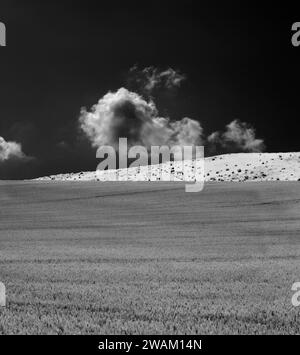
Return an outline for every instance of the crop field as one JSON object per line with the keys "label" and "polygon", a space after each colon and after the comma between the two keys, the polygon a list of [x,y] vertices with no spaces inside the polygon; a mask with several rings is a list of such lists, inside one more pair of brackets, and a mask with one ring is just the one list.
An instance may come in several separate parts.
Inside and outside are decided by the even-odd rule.
{"label": "crop field", "polygon": [[0,279],[7,287],[7,308],[0,308],[0,334],[278,334],[300,334],[300,309],[292,306],[292,284],[300,280],[300,183],[293,182],[207,183],[202,193],[186,193],[182,183],[114,183],[80,182],[2,182],[0,184]]}

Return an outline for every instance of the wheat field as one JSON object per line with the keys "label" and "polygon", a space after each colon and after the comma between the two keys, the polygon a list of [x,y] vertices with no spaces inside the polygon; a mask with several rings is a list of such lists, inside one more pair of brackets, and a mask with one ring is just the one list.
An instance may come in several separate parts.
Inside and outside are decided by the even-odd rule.
{"label": "wheat field", "polygon": [[207,183],[202,193],[186,193],[182,183],[108,183],[86,182],[6,182],[0,183],[0,279],[7,287],[7,307],[0,309],[0,334],[300,334],[300,311],[291,304],[292,284],[300,279],[300,191],[298,182],[224,183]]}

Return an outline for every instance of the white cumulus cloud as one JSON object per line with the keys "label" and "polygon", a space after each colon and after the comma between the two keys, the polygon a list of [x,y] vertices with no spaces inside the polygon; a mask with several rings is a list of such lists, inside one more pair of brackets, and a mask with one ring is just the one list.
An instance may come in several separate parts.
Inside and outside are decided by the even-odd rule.
{"label": "white cumulus cloud", "polygon": [[202,127],[198,121],[186,117],[179,121],[172,121],[168,118],[159,116],[156,106],[152,100],[147,101],[139,95],[124,88],[121,88],[115,92],[109,92],[99,100],[97,104],[92,107],[90,112],[83,107],[79,120],[82,129],[88,137],[94,147],[99,147],[103,145],[111,145],[117,147],[119,138],[126,137],[129,145],[142,145],[148,148],[153,145],[167,145],[171,146],[178,145],[182,146],[187,145],[202,145]]}
{"label": "white cumulus cloud", "polygon": [[13,158],[22,159],[26,159],[26,155],[23,153],[22,148],[20,143],[10,141],[6,141],[3,137],[0,136],[0,162],[3,162]]}
{"label": "white cumulus cloud", "polygon": [[260,152],[264,150],[265,146],[263,140],[256,138],[255,131],[253,127],[246,123],[238,120],[234,120],[226,126],[225,132],[214,132],[208,136],[207,140],[210,147],[211,151],[216,152]]}

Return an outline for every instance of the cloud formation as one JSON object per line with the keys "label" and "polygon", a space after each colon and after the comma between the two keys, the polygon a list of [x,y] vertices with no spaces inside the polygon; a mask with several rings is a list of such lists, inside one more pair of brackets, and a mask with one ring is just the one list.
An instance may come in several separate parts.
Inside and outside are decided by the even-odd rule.
{"label": "cloud formation", "polygon": [[156,89],[161,89],[172,90],[180,87],[182,83],[186,78],[185,75],[171,68],[165,70],[161,70],[152,66],[145,68],[141,70],[135,64],[129,71],[129,76],[128,80],[129,86],[133,86],[138,91],[145,95],[150,95]]}
{"label": "cloud formation", "polygon": [[22,151],[22,149],[21,144],[14,142],[7,141],[2,137],[0,135],[0,163],[6,161],[10,159],[19,159],[23,160],[28,158]]}
{"label": "cloud formation", "polygon": [[[79,119],[80,127],[89,139],[93,147],[97,148],[104,145],[109,145],[118,148],[119,138],[127,137],[129,146],[141,145],[147,148],[156,145],[166,145],[170,147],[175,145],[184,146],[194,146],[205,145],[207,154],[217,154],[233,152],[259,152],[264,150],[264,141],[256,138],[254,128],[244,122],[235,120],[228,124],[223,132],[217,131],[205,137],[201,123],[197,120],[186,117],[175,121],[167,117],[160,117],[152,93],[155,89],[162,89],[166,91],[178,88],[186,76],[170,68],[163,71],[151,66],[141,70],[136,65],[129,70],[131,83],[137,87],[135,91],[121,88],[114,92],[109,92],[105,95],[89,110],[82,108]],[[140,96],[137,92],[142,93]]]}
{"label": "cloud formation", "polygon": [[147,101],[139,95],[124,88],[121,88],[115,92],[108,92],[89,112],[83,107],[79,120],[81,129],[84,131],[94,147],[99,147],[103,145],[110,145],[117,148],[119,137],[126,137],[128,140],[128,145],[142,145],[148,148],[154,145],[166,145],[171,146],[178,145],[182,146],[187,145],[203,145],[202,139],[203,129],[198,121],[186,117],[178,121],[172,121],[168,118],[160,117],[154,102],[151,100]]}
{"label": "cloud formation", "polygon": [[261,139],[257,139],[255,135],[255,131],[253,127],[246,123],[238,120],[234,120],[226,126],[226,130],[222,132],[217,131],[208,136],[207,140],[209,148],[212,153],[222,153],[245,152],[262,152],[265,148],[264,141]]}

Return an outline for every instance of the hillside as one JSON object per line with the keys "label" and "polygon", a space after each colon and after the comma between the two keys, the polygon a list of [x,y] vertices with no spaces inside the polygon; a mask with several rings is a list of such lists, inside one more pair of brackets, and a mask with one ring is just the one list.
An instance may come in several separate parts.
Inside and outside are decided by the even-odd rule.
{"label": "hillside", "polygon": [[[300,153],[242,153],[221,155],[205,158],[204,171],[205,169],[205,181],[300,181]],[[127,181],[126,169],[118,169],[120,170],[100,171],[95,171],[63,174],[41,177],[36,180],[80,181],[112,181],[116,173],[119,181]],[[150,176],[152,181],[169,180],[168,169],[168,163],[156,165],[151,166],[151,175],[149,175],[149,171],[150,167],[146,166],[140,167],[128,168],[128,181],[148,181]],[[195,165],[195,161],[184,161],[185,173],[184,175],[179,162],[171,163],[171,173],[174,181],[193,181],[193,169]]]}

